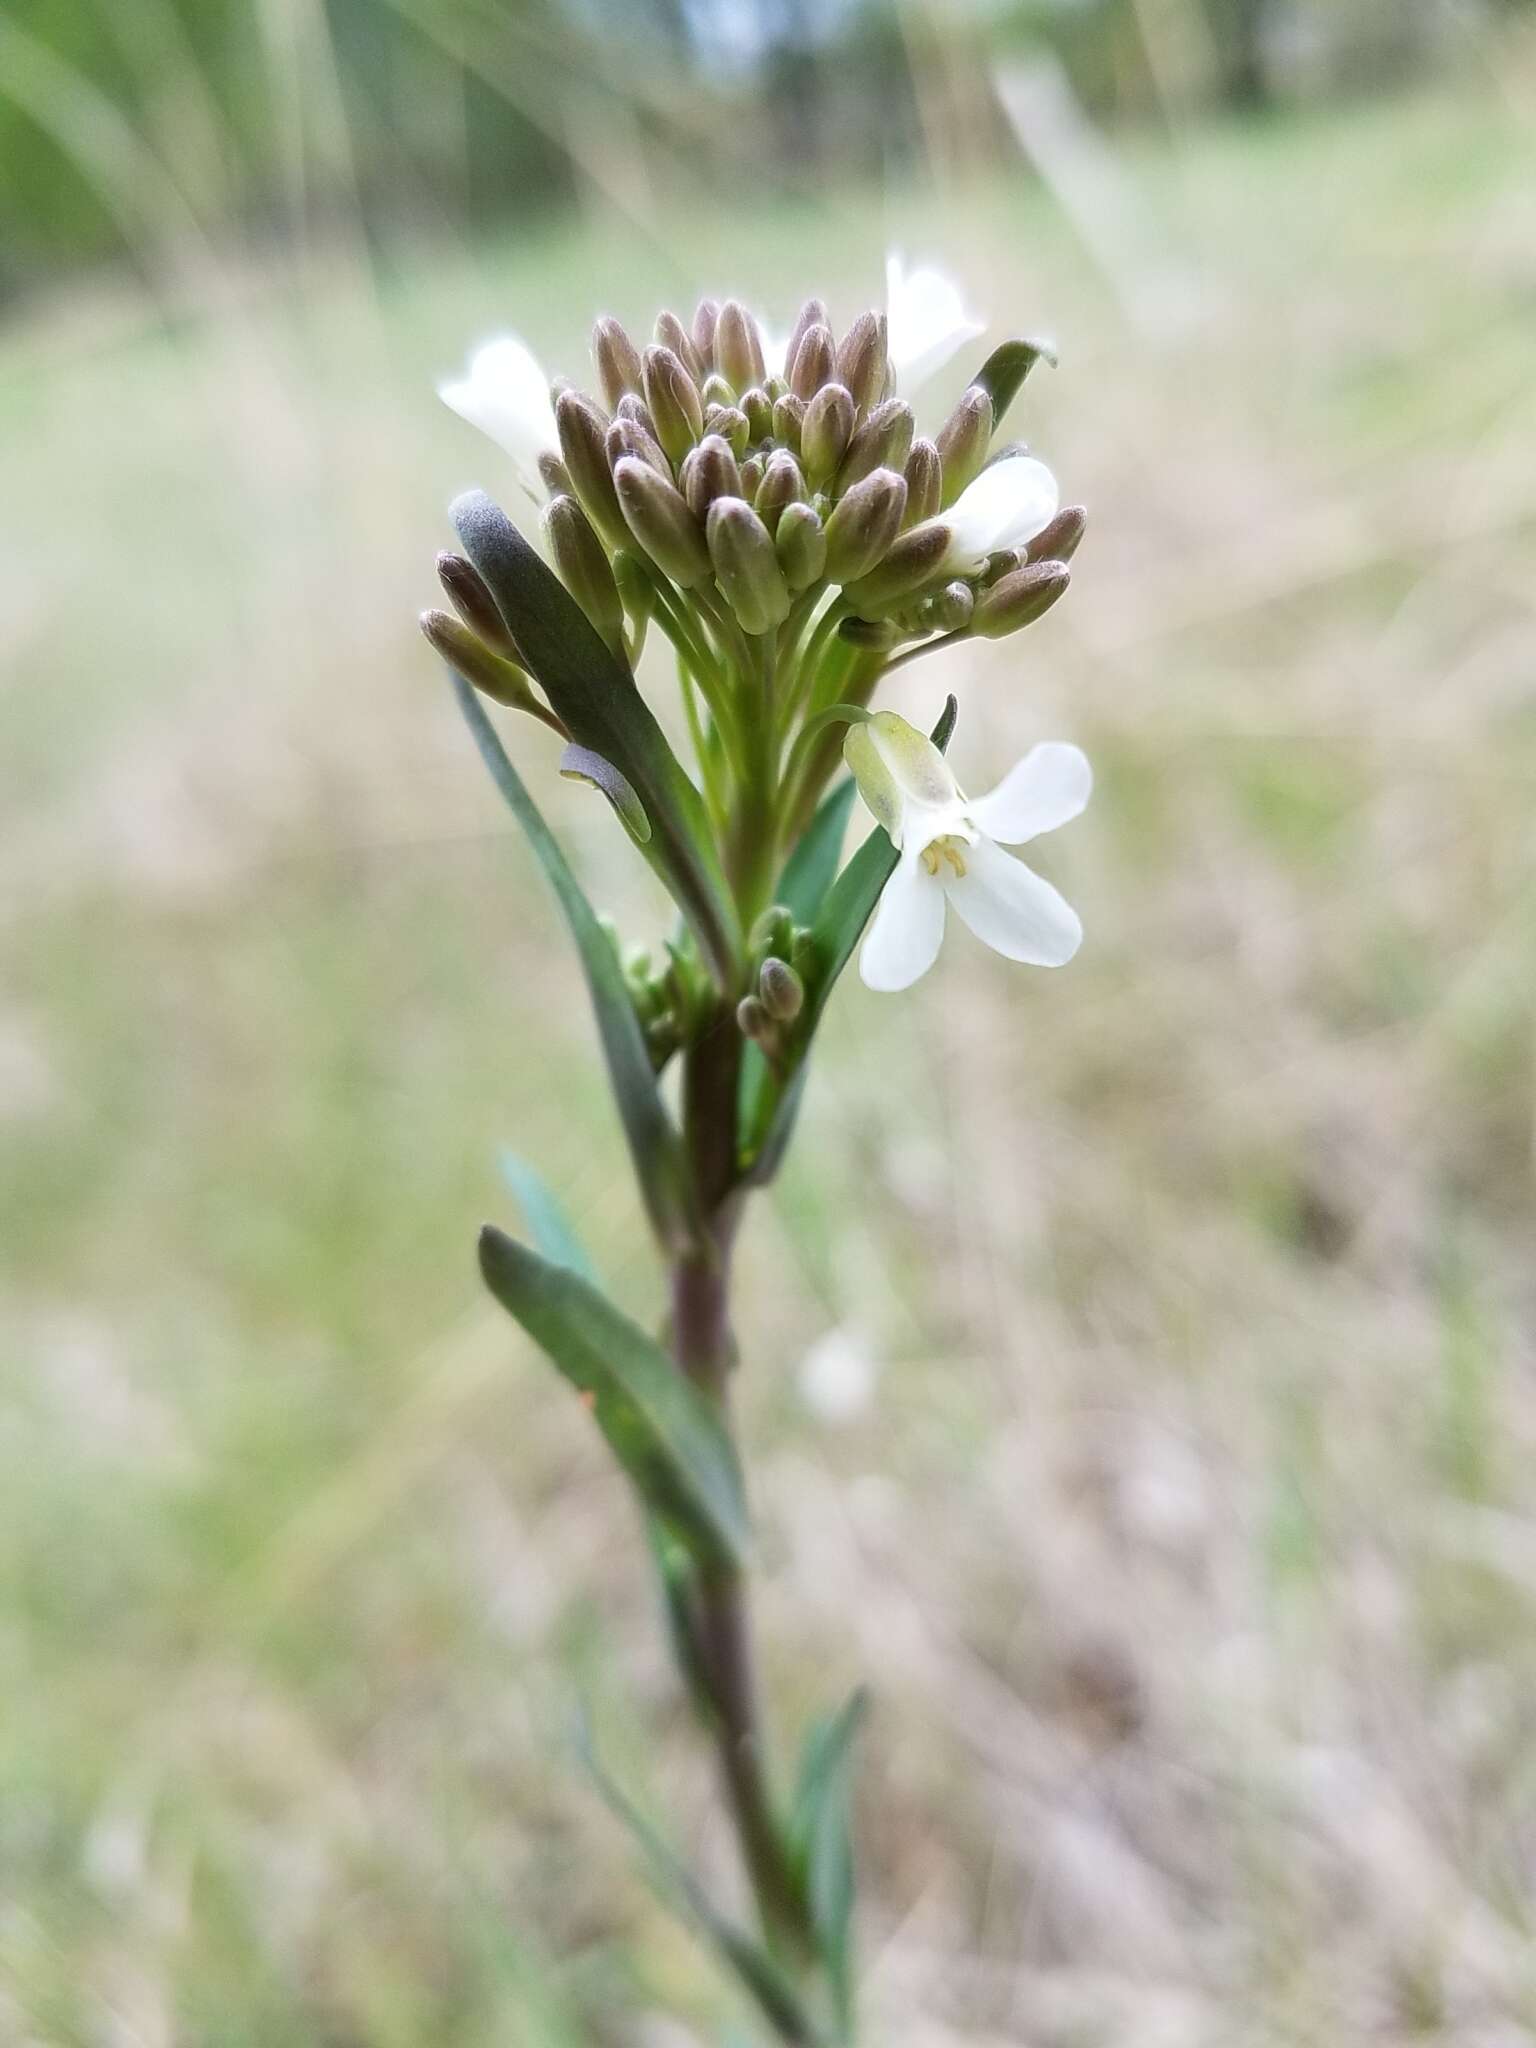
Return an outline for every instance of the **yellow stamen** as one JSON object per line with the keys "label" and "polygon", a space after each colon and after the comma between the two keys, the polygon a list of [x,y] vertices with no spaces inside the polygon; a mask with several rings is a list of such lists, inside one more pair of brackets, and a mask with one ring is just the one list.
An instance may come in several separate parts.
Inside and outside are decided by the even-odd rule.
{"label": "yellow stamen", "polygon": [[964,841],[955,835],[943,835],[930,843],[923,851],[920,857],[924,867],[930,876],[937,876],[941,862],[948,862],[957,878],[965,877],[967,871]]}

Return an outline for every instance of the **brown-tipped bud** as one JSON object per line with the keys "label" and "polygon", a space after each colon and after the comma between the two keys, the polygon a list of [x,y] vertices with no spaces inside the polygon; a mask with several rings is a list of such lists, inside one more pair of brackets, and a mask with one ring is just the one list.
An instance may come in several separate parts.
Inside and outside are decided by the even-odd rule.
{"label": "brown-tipped bud", "polygon": [[691,336],[701,363],[706,373],[714,366],[715,335],[719,314],[718,302],[707,296],[699,301],[692,320]]}
{"label": "brown-tipped bud", "polygon": [[569,495],[554,498],[542,513],[542,525],[549,551],[561,580],[606,643],[623,658],[623,609],[609,558],[578,501]]}
{"label": "brown-tipped bud", "polygon": [[792,392],[807,400],[833,378],[835,363],[835,343],[830,325],[818,324],[808,329],[800,340],[789,365],[789,385]]}
{"label": "brown-tipped bud", "polygon": [[850,391],[859,410],[864,411],[879,403],[884,395],[888,372],[887,347],[887,322],[885,314],[869,311],[859,316],[849,329],[836,353],[835,372],[838,382]]}
{"label": "brown-tipped bud", "polygon": [[936,520],[913,529],[896,539],[877,566],[867,575],[845,587],[845,595],[857,616],[876,619],[910,604],[943,573],[945,556],[951,541],[950,529],[944,522]]}
{"label": "brown-tipped bud", "polygon": [[678,317],[667,309],[657,315],[654,332],[655,343],[672,350],[682,362],[696,386],[702,384],[705,374],[704,364],[691,336]]}
{"label": "brown-tipped bud", "polygon": [[824,302],[820,298],[812,297],[804,301],[787,341],[782,366],[785,377],[792,382],[792,371],[805,336],[813,328],[819,327],[827,331],[830,342],[830,314]]}
{"label": "brown-tipped bud", "polygon": [[845,617],[838,625],[838,636],[849,644],[866,651],[885,652],[895,647],[903,637],[901,630],[890,620],[868,621],[854,617]]}
{"label": "brown-tipped bud", "polygon": [[420,614],[421,630],[436,652],[480,692],[499,703],[521,709],[532,709],[536,703],[529,676],[520,666],[491,649],[457,617],[436,608]]}
{"label": "brown-tipped bud", "polygon": [[727,300],[721,308],[715,331],[714,351],[717,368],[737,393],[762,384],[766,373],[761,337],[755,318],[738,300]]}
{"label": "brown-tipped bud", "polygon": [[950,633],[963,630],[971,621],[976,604],[976,594],[967,582],[956,579],[925,600],[918,608],[913,622],[920,631]]}
{"label": "brown-tipped bud", "polygon": [[642,366],[645,396],[660,445],[674,465],[680,463],[703,432],[703,412],[698,390],[681,357],[669,348],[656,343],[646,348]]}
{"label": "brown-tipped bud", "polygon": [[915,421],[910,406],[900,399],[890,399],[877,404],[855,431],[837,473],[835,488],[839,495],[878,467],[903,470],[912,445]]}
{"label": "brown-tipped bud", "polygon": [[807,589],[822,577],[826,559],[826,537],[820,517],[810,504],[795,502],[786,506],[780,516],[775,534],[776,555],[792,593]]}
{"label": "brown-tipped bud", "polygon": [[707,522],[708,551],[719,583],[744,631],[752,635],[764,633],[781,623],[790,608],[790,593],[779,565],[770,533],[753,508],[742,499],[721,498],[710,507]]}
{"label": "brown-tipped bud", "polygon": [[776,1041],[776,1034],[773,1023],[763,1002],[756,995],[748,995],[740,1000],[735,1011],[738,1027],[744,1036],[756,1042],[770,1046]]}
{"label": "brown-tipped bud", "polygon": [[1025,552],[1029,563],[1048,560],[1067,562],[1074,556],[1081,543],[1086,527],[1086,508],[1072,505],[1062,509],[1030,542]]}
{"label": "brown-tipped bud", "polygon": [[608,422],[593,401],[574,389],[566,389],[556,399],[555,410],[562,458],[574,492],[598,531],[611,547],[623,544],[629,535],[617,499],[607,447]]}
{"label": "brown-tipped bud", "polygon": [[649,430],[633,417],[620,416],[609,425],[605,438],[605,449],[611,465],[625,456],[632,456],[645,461],[670,483],[673,475],[672,468],[659,444]]}
{"label": "brown-tipped bud", "polygon": [[913,442],[904,470],[908,488],[905,524],[914,526],[934,516],[940,510],[942,494],[942,465],[935,441],[922,436]]}
{"label": "brown-tipped bud", "polygon": [[752,387],[743,392],[739,404],[749,423],[749,436],[752,443],[764,441],[772,437],[773,403],[762,388]]}
{"label": "brown-tipped bud", "polygon": [[1000,638],[1034,622],[1063,596],[1070,582],[1070,568],[1061,561],[1043,561],[1015,569],[985,591],[976,604],[971,621],[971,633],[989,639]]}
{"label": "brown-tipped bud", "polygon": [[521,665],[519,650],[486,583],[468,559],[450,551],[444,551],[436,557],[437,574],[444,591],[469,629],[492,650]]}
{"label": "brown-tipped bud", "polygon": [[657,567],[681,588],[690,588],[710,574],[710,557],[701,525],[674,484],[641,458],[626,455],[616,463],[613,473],[618,499],[630,531]]}
{"label": "brown-tipped bud", "polygon": [[773,438],[798,455],[800,450],[802,430],[807,408],[806,401],[793,394],[787,394],[774,402],[772,428]]}
{"label": "brown-tipped bud", "polygon": [[716,434],[725,440],[738,460],[744,455],[750,440],[750,428],[745,414],[734,406],[705,406],[704,425],[706,434]]}
{"label": "brown-tipped bud", "polygon": [[629,420],[641,426],[653,439],[657,438],[654,419],[642,395],[637,392],[623,394],[615,410],[615,419]]}
{"label": "brown-tipped bud", "polygon": [[964,489],[980,472],[985,463],[994,426],[994,408],[990,395],[980,385],[972,385],[964,392],[936,438],[943,469],[942,505],[946,508],[954,503]]}
{"label": "brown-tipped bud", "polygon": [[747,457],[741,464],[742,495],[750,501],[754,500],[766,472],[766,459],[760,452]]}
{"label": "brown-tipped bud", "polygon": [[639,354],[623,326],[616,318],[604,315],[596,322],[593,333],[592,352],[601,388],[610,411],[615,410],[624,394],[640,391],[642,366]]}
{"label": "brown-tipped bud", "polygon": [[851,392],[841,384],[825,384],[808,403],[801,435],[802,462],[809,480],[814,487],[826,483],[837,470],[853,434],[856,410]]}
{"label": "brown-tipped bud", "polygon": [[905,479],[894,471],[878,469],[858,483],[839,500],[826,524],[827,550],[825,573],[829,581],[845,585],[869,574],[884,557],[899,533],[906,495]]}
{"label": "brown-tipped bud", "polygon": [[801,978],[787,962],[771,954],[764,961],[758,975],[758,995],[767,1013],[776,1023],[791,1023],[799,1015],[804,1003],[805,991]]}
{"label": "brown-tipped bud", "polygon": [[755,509],[771,533],[775,532],[782,512],[790,503],[806,499],[806,489],[803,477],[796,459],[786,450],[778,450],[768,460],[762,480],[753,499]]}
{"label": "brown-tipped bud", "polygon": [[710,504],[719,497],[738,497],[742,495],[740,471],[729,444],[720,435],[711,434],[705,436],[685,459],[679,476],[679,484],[693,512],[702,522],[706,517]]}
{"label": "brown-tipped bud", "polygon": [[559,457],[551,452],[545,451],[538,456],[537,463],[540,476],[551,496],[572,491],[572,485],[568,472]]}

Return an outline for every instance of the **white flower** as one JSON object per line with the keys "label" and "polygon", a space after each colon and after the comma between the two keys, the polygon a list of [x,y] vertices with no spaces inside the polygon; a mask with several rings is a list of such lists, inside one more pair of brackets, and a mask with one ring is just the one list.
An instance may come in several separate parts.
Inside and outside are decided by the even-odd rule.
{"label": "white flower", "polygon": [[982,470],[941,518],[952,532],[943,566],[964,573],[975,573],[995,551],[1023,546],[1048,524],[1059,508],[1059,486],[1048,466],[1031,456],[1021,454],[1005,456]]}
{"label": "white flower", "polygon": [[893,251],[887,255],[888,356],[900,387],[909,394],[945,365],[962,345],[984,333],[986,325],[967,314],[959,288],[952,279],[934,268],[920,268],[907,273],[902,255]]}
{"label": "white flower", "polygon": [[537,497],[543,497],[537,466],[539,455],[558,449],[558,436],[548,380],[532,350],[517,336],[503,336],[484,345],[472,357],[465,378],[438,386],[438,394],[451,409],[493,439],[510,455],[524,485]]}
{"label": "white flower", "polygon": [[1066,743],[1041,743],[1030,751],[989,795],[969,801],[933,741],[892,712],[882,712],[848,730],[843,752],[866,804],[889,835],[901,858],[883,893],[860,955],[861,978],[874,991],[897,991],[913,984],[934,963],[943,937],[947,900],[975,934],[1005,958],[1038,965],[1061,966],[1073,957],[1083,936],[1080,920],[1054,887],[1004,851],[1071,820],[1084,810],[1091,788],[1091,769],[1081,749]]}

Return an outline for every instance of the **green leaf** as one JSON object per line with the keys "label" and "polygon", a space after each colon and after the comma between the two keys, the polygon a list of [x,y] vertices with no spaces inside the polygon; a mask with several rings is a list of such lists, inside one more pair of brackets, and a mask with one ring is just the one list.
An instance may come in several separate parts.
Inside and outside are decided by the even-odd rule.
{"label": "green leaf", "polygon": [[494,781],[525,833],[553,889],[578,948],[611,1081],[647,1210],[663,1243],[677,1250],[694,1241],[697,1207],[692,1177],[679,1135],[659,1091],[651,1057],[617,957],[555,839],[509,759],[472,686],[454,670],[450,672],[458,704]]}
{"label": "green leaf", "polygon": [[740,948],[739,922],[718,862],[702,801],[638,688],[630,668],[616,657],[551,569],[486,493],[474,490],[457,499],[449,510],[467,555],[491,591],[522,656],[576,744],[610,764],[626,782],[651,828],[641,848],[689,919],[721,982],[730,986]]}
{"label": "green leaf", "polygon": [[521,1207],[536,1250],[553,1264],[563,1266],[595,1285],[598,1276],[563,1207],[545,1179],[531,1163],[504,1147],[498,1157],[503,1179]]}
{"label": "green leaf", "polygon": [[854,1879],[851,1839],[851,1785],[852,1745],[867,1708],[867,1696],[861,1687],[836,1715],[817,1721],[807,1735],[789,1829],[790,1846],[844,2030],[850,2029],[853,2003],[852,1934]]}
{"label": "green leaf", "polygon": [[[853,953],[884,888],[896,866],[899,855],[883,828],[877,826],[867,837],[824,898],[811,930],[816,970],[808,979],[808,998],[797,1043],[797,1066],[778,1093],[772,1087],[756,1092],[751,1106],[754,1121],[742,1125],[742,1156],[752,1183],[764,1183],[775,1173],[791,1136],[805,1079],[806,1054],[833,986]],[[953,734],[958,702],[951,694],[930,736],[942,752]]]}
{"label": "green leaf", "polygon": [[491,1292],[591,1405],[595,1420],[647,1506],[702,1561],[743,1561],[750,1540],[742,1484],[736,1453],[716,1411],[658,1344],[577,1273],[547,1260],[488,1224],[479,1237],[480,1268]]}
{"label": "green leaf", "polygon": [[1057,360],[1055,350],[1047,343],[1016,339],[1004,342],[992,353],[971,382],[988,392],[993,404],[993,428],[995,433],[1028,374],[1040,359],[1055,367]]}

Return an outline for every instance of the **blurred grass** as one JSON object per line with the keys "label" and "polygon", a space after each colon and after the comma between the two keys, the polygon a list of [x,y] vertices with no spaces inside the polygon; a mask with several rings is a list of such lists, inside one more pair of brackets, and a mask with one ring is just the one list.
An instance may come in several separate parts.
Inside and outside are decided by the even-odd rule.
{"label": "blurred grass", "polygon": [[[512,322],[576,371],[598,303],[635,320],[701,286],[747,289],[783,324],[804,287],[856,311],[893,223],[912,252],[944,250],[999,321],[1060,335],[1064,369],[1030,387],[1024,429],[1094,516],[1072,600],[1022,642],[909,676],[912,707],[960,686],[959,772],[979,784],[1037,736],[1081,739],[1100,770],[1090,817],[1041,855],[1083,911],[1090,943],[1067,975],[1022,977],[964,942],[909,1001],[840,994],[796,1160],[747,1239],[743,1387],[766,1560],[765,1662],[785,1732],[858,1677],[875,1687],[861,1810],[871,2037],[884,2045],[1536,2040],[1532,1186],[1536,289],[1528,77],[1495,98],[1447,95],[1133,146],[1120,157],[1154,263],[1179,287],[1161,328],[1136,329],[1042,191],[1021,182],[743,218],[677,197],[653,239],[604,218],[478,248],[390,251],[386,276],[218,270],[172,323],[105,287],[0,333],[0,802],[7,820],[0,1037],[3,1407],[0,1411],[0,2037],[23,2044],[664,2044],[663,2011],[724,2024],[708,1968],[660,1915],[566,1750],[581,1695],[623,1770],[683,1804],[693,1850],[731,1880],[671,1699],[636,1530],[588,1427],[480,1298],[470,1249],[507,1141],[544,1168],[616,1291],[648,1313],[656,1292],[570,960],[413,630],[452,488],[507,480],[429,393],[476,337]],[[848,1324],[883,1360],[877,1408],[839,1433],[797,1407],[794,1363],[829,1325]],[[598,805],[543,783],[595,892],[650,938],[662,916]]]}

